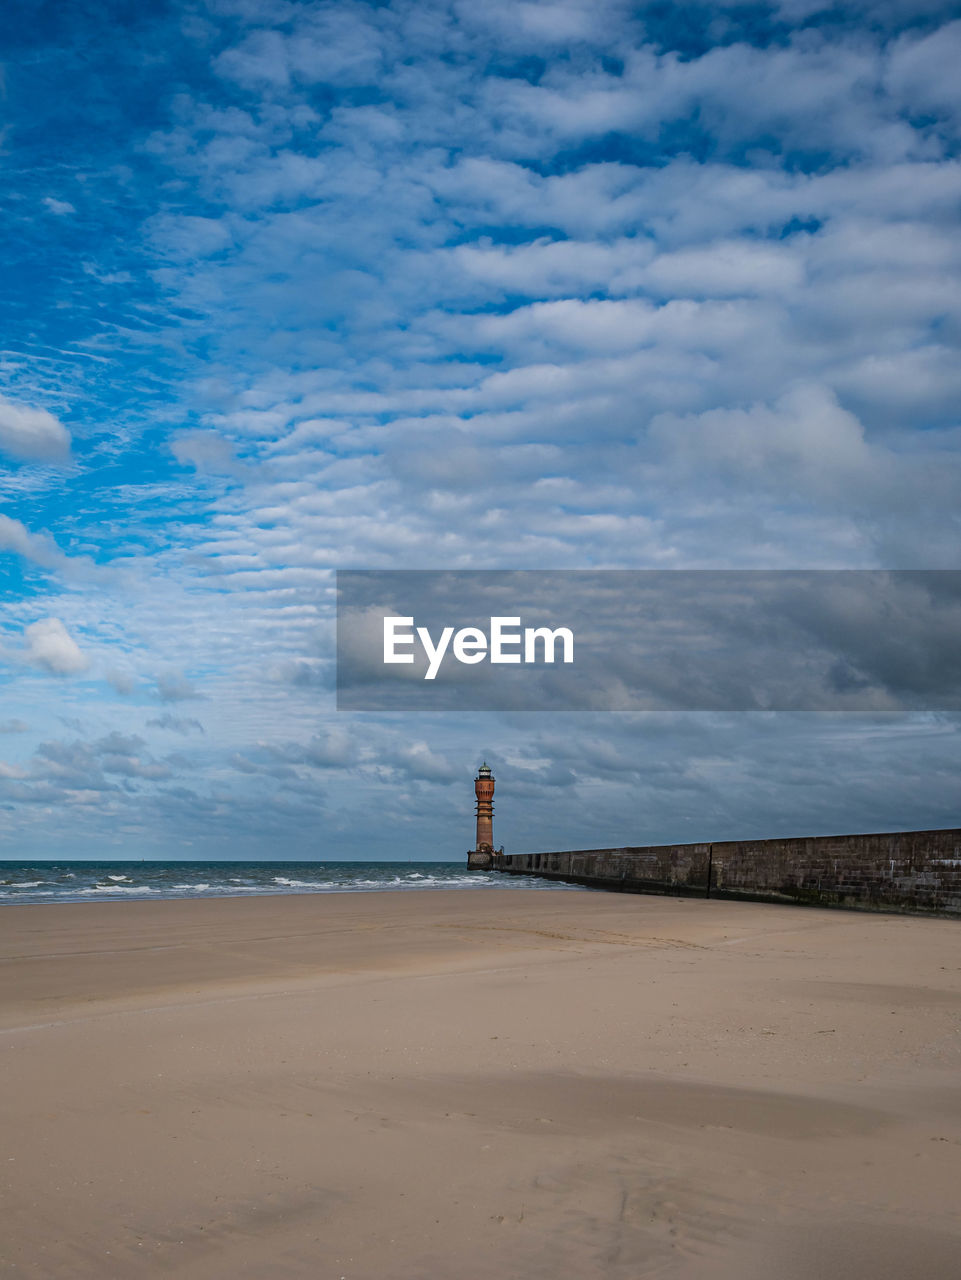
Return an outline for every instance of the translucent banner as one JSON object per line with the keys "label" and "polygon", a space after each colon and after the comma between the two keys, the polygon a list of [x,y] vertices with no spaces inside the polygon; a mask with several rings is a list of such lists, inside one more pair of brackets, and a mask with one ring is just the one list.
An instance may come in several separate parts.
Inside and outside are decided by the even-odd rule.
{"label": "translucent banner", "polygon": [[769,710],[874,712],[961,709],[961,570],[672,571],[650,570],[502,571],[346,571],[337,574],[337,706],[344,710],[697,711]]}

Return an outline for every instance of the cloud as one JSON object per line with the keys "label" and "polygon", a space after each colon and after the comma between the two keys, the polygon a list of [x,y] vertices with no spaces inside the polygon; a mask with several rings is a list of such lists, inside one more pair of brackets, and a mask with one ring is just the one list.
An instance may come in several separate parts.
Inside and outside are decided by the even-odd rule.
{"label": "cloud", "polygon": [[9,719],[11,720],[0,721],[0,733],[5,734],[23,733],[29,731],[29,725],[25,722],[19,719]]}
{"label": "cloud", "polygon": [[174,702],[204,698],[205,696],[182,672],[170,671],[156,676],[157,691],[162,702]]}
{"label": "cloud", "polygon": [[113,779],[137,779],[152,782],[165,781],[173,776],[172,769],[143,752],[145,742],[136,735],[126,735],[115,731],[91,742],[76,740],[70,742],[50,741],[39,744],[30,769],[30,776],[63,787],[74,793],[115,791],[119,785]]}
{"label": "cloud", "polygon": [[48,534],[38,535],[30,532],[22,522],[7,516],[0,514],[0,550],[11,551],[43,567],[60,570],[67,566],[68,558],[61,552],[52,538]]}
{"label": "cloud", "polygon": [[170,447],[178,462],[215,474],[232,474],[236,472],[239,465],[230,443],[217,433],[213,432],[192,431],[178,433],[172,438]]}
{"label": "cloud", "polygon": [[325,734],[312,736],[303,756],[310,765],[322,768],[345,768],[357,763],[360,757],[358,746],[351,734],[342,728],[334,728]]}
{"label": "cloud", "polygon": [[202,735],[205,731],[203,725],[197,719],[178,717],[168,713],[164,713],[164,715],[150,719],[146,722],[148,727],[155,727],[186,735],[196,731]]}
{"label": "cloud", "polygon": [[939,27],[936,31],[918,38],[906,33],[895,42],[888,59],[885,77],[886,86],[895,98],[904,103],[916,116],[926,111],[956,123],[961,115],[961,96],[958,92],[956,71],[961,57],[961,21],[954,21]]}
{"label": "cloud", "polygon": [[119,695],[127,697],[133,693],[135,686],[134,677],[127,671],[111,668],[104,673],[106,679]]}
{"label": "cloud", "polygon": [[[6,779],[33,807],[69,803],[87,849],[160,846],[166,832],[218,849],[317,851],[318,814],[337,849],[369,850],[384,811],[441,850],[462,816],[453,780],[476,767],[476,737],[503,750],[505,778],[529,788],[512,840],[617,840],[643,811],[667,840],[697,825],[807,823],[802,794],[827,821],[948,813],[955,728],[859,726],[845,746],[839,732],[782,719],[783,743],[755,721],[688,731],[681,722],[541,726],[498,717],[398,726],[331,713],[333,569],[340,567],[857,567],[958,564],[960,266],[956,14],[927,2],[646,7],[564,0],[532,4],[355,5],[219,0],[197,15],[150,5],[135,20],[92,16],[86,60],[53,28],[29,46],[30,67],[65,92],[34,103],[29,128],[11,130],[9,231],[19,250],[0,308],[17,340],[3,356],[4,456],[72,466],[16,466],[0,474],[0,544],[29,563],[9,563],[5,657],[37,616],[57,617],[123,698],[93,680],[69,689],[80,722],[144,737],[146,746],[118,753],[189,774],[189,782],[102,774],[109,786],[70,791],[46,778]],[[204,735],[139,710],[140,672],[159,672],[156,699],[207,695]],[[36,680],[19,665],[3,713],[41,726],[63,709],[34,704]],[[887,788],[857,779],[843,808],[843,767],[863,742]],[[38,139],[70,136],[70,155],[51,195],[49,159]],[[412,780],[435,801],[430,832],[407,794]],[[170,763],[168,733],[190,734],[190,766]],[[83,182],[83,254],[65,204]],[[67,403],[74,441],[49,424]],[[336,768],[337,791],[319,795],[318,779]]]}
{"label": "cloud", "polygon": [[786,482],[807,489],[825,490],[838,497],[852,485],[869,485],[882,461],[867,446],[863,426],[854,415],[843,409],[829,390],[815,385],[792,388],[772,406],[756,405],[746,409],[715,409],[689,416],[659,415],[650,422],[647,438],[683,463],[702,469],[706,461],[715,476],[730,475],[734,483],[759,477],[768,482],[780,473]]}
{"label": "cloud", "polygon": [[24,631],[25,646],[24,655],[27,662],[52,674],[62,676],[79,674],[89,668],[89,659],[84,655],[59,618],[49,617],[37,621],[27,626]]}
{"label": "cloud", "polygon": [[427,742],[421,740],[408,743],[401,747],[397,754],[396,768],[403,775],[416,780],[423,780],[435,782],[451,782],[459,776],[460,772],[454,762],[433,750]]}
{"label": "cloud", "polygon": [[57,418],[46,410],[16,403],[0,395],[0,451],[25,461],[63,463],[70,457],[71,434]]}
{"label": "cloud", "polygon": [[61,200],[54,197],[46,196],[43,200],[44,204],[49,211],[54,214],[60,216],[71,214],[76,212],[75,208],[70,202]]}
{"label": "cloud", "polygon": [[143,752],[145,742],[137,736],[113,732],[93,743],[90,749],[92,755],[98,758],[104,773],[154,781],[165,780],[173,776],[173,772],[167,764],[154,760]]}

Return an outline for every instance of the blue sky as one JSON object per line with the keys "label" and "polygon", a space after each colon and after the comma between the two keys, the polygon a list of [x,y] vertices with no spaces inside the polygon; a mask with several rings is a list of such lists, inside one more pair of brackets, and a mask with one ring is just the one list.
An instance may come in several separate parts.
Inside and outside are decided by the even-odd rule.
{"label": "blue sky", "polygon": [[0,299],[0,856],[459,857],[470,839],[471,772],[484,754],[498,771],[498,838],[514,849],[961,824],[957,783],[961,741],[957,716],[383,716],[335,713],[331,690],[334,568],[959,567],[959,531],[960,11],[938,3],[638,5],[600,2],[302,3],[238,0],[191,3],[43,3],[2,41],[4,267]]}

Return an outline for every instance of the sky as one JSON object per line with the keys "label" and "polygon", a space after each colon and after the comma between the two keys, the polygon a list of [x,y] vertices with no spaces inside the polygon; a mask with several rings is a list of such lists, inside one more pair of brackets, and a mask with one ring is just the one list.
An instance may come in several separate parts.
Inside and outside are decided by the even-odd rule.
{"label": "sky", "polygon": [[335,569],[959,569],[961,209],[961,7],[920,0],[632,5],[615,0],[192,0],[37,0],[26,17],[8,5],[0,49],[0,858],[460,858],[472,842],[473,772],[485,756],[498,779],[494,836],[510,851],[961,825],[961,722],[957,714],[337,712],[333,698]]}

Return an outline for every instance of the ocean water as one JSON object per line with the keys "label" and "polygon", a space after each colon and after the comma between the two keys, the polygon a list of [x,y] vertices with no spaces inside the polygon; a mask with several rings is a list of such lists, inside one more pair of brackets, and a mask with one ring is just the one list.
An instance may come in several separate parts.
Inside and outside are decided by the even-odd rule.
{"label": "ocean water", "polygon": [[547,891],[580,891],[574,886],[549,882],[538,878],[466,870],[463,862],[302,862],[92,861],[26,862],[0,862],[0,903],[182,898],[319,893],[366,892],[388,890],[422,891],[449,888],[535,888]]}

